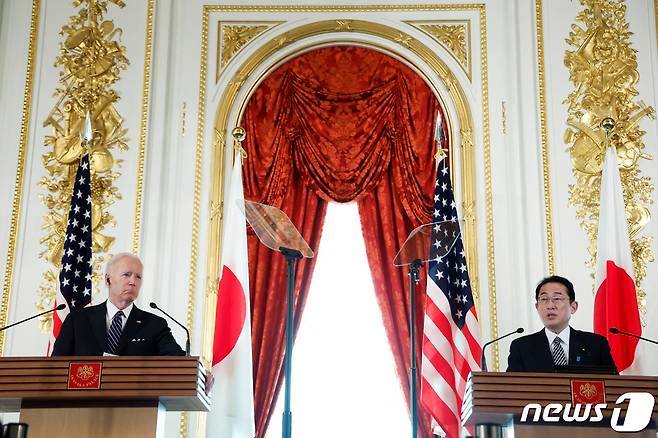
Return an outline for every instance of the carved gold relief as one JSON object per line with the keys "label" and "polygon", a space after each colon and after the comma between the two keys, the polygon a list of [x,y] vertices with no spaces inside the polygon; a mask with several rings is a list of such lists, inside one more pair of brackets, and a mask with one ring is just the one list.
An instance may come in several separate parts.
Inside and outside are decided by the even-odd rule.
{"label": "carved gold relief", "polygon": [[469,46],[470,36],[470,25],[468,21],[456,21],[448,23],[442,22],[406,22],[424,32],[443,45],[459,63],[470,79],[471,73],[471,67]]}
{"label": "carved gold relief", "polygon": [[336,25],[335,31],[339,32],[343,32],[343,31],[347,32],[352,31],[351,24],[351,20],[337,20],[336,23],[337,27]]}
{"label": "carved gold relief", "polygon": [[537,74],[538,78],[539,118],[543,175],[544,210],[546,230],[546,243],[547,251],[548,271],[550,275],[555,275],[555,268],[552,203],[550,173],[549,135],[548,130],[546,90],[546,82],[544,48],[543,5],[543,0],[535,0],[535,7],[536,38],[537,56]]}
{"label": "carved gold relief", "polygon": [[590,240],[589,248],[590,258],[586,265],[594,268],[596,261],[596,247],[599,207],[600,179],[605,151],[605,132],[600,126],[603,119],[608,117],[614,120],[616,126],[609,139],[617,150],[628,224],[639,306],[642,313],[646,313],[646,292],[639,286],[646,275],[646,265],[655,259],[650,248],[652,237],[638,235],[651,218],[647,205],[653,202],[651,196],[654,188],[649,177],[642,176],[638,163],[641,158],[652,159],[645,151],[642,137],[645,133],[637,125],[644,116],[654,117],[654,109],[635,99],[638,94],[636,86],[639,80],[636,52],[630,45],[630,32],[625,18],[626,6],[625,1],[601,0],[580,0],[585,9],[578,14],[566,42],[575,49],[565,53],[565,64],[570,70],[570,79],[576,87],[565,100],[569,107],[565,142],[571,144],[570,151],[576,183],[569,186],[571,205],[576,206],[578,217]]}
{"label": "carved gold relief", "polygon": [[[48,210],[43,227],[49,233],[39,241],[45,248],[39,255],[53,266],[44,273],[39,290],[39,300],[35,306],[41,310],[51,309],[58,286],[58,273],[61,261],[72,188],[79,161],[87,147],[81,140],[85,114],[89,112],[92,120],[93,138],[89,146],[91,168],[93,265],[94,286],[97,292],[101,266],[107,257],[98,254],[106,253],[113,243],[115,238],[102,234],[106,226],[116,224],[113,216],[107,211],[107,207],[122,197],[114,183],[120,174],[115,170],[122,165],[122,160],[114,159],[112,149],[127,150],[126,130],[122,125],[122,119],[114,105],[120,98],[111,87],[128,64],[124,47],[115,40],[123,33],[112,21],[104,20],[103,16],[110,2],[120,7],[125,5],[119,0],[75,0],[72,4],[76,7],[84,4],[76,16],[70,17],[70,22],[62,27],[61,34],[66,37],[60,45],[60,53],[55,62],[55,67],[61,67],[59,86],[54,93],[58,101],[42,125],[53,127],[53,134],[45,137],[45,145],[50,150],[41,157],[47,174],[37,183],[47,192],[39,197]],[[51,332],[52,316],[40,321],[43,332]]]}
{"label": "carved gold relief", "polygon": [[281,22],[244,23],[244,22],[220,22],[218,24],[218,46],[216,77],[217,82],[221,73],[232,58],[250,41]]}

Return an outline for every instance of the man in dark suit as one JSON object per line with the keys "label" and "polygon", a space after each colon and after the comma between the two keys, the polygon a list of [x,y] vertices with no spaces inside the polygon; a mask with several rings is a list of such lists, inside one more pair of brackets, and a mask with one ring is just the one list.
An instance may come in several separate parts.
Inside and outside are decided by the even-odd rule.
{"label": "man in dark suit", "polygon": [[139,258],[129,253],[122,253],[114,256],[106,265],[105,282],[108,288],[108,300],[98,305],[87,307],[70,313],[64,321],[53,348],[52,356],[72,356],[91,355],[95,356],[107,354],[118,355],[171,355],[182,356],[186,354],[175,341],[167,324],[163,318],[137,308],[132,302],[138,297],[141,285],[143,266]]}
{"label": "man in dark suit", "polygon": [[577,311],[578,307],[572,283],[564,277],[556,276],[544,278],[537,286],[535,292],[536,302],[535,306],[545,328],[536,333],[519,338],[512,342],[510,348],[507,371],[526,372],[553,372],[555,365],[573,365],[609,367],[611,371],[616,372],[615,364],[610,352],[610,347],[605,337],[592,333],[573,329],[569,325],[570,316]]}

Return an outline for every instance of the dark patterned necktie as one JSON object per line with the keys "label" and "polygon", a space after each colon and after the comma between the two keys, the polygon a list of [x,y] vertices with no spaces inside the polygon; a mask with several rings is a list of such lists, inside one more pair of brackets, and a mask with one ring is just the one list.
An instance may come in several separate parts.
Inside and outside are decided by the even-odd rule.
{"label": "dark patterned necktie", "polygon": [[122,320],[124,316],[123,312],[120,309],[114,316],[108,332],[106,346],[106,352],[112,354],[117,354],[117,348],[122,331],[123,327]]}
{"label": "dark patterned necktie", "polygon": [[564,349],[563,349],[561,341],[559,337],[556,337],[553,342],[553,350],[552,354],[554,363],[556,365],[567,365],[567,360]]}

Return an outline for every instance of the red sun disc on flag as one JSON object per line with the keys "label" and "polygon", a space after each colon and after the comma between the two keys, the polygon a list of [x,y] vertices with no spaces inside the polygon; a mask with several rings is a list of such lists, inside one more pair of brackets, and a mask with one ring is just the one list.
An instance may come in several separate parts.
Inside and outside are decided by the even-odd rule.
{"label": "red sun disc on flag", "polygon": [[233,272],[228,267],[224,266],[222,276],[218,290],[218,297],[215,330],[215,339],[213,351],[213,366],[223,360],[234,348],[242,331],[245,322],[246,308],[245,292],[240,282]]}
{"label": "red sun disc on flag", "polygon": [[[640,336],[642,330],[637,305],[635,305],[637,299],[634,281],[623,268],[618,266],[609,259],[606,264],[606,277],[599,287],[595,296],[595,303],[594,328],[596,333],[607,333],[610,327],[615,327],[620,330]],[[617,368],[621,371],[629,367],[633,363],[638,340],[627,336],[609,336],[608,339],[613,357],[616,363]],[[618,309],[626,309],[620,313]]]}

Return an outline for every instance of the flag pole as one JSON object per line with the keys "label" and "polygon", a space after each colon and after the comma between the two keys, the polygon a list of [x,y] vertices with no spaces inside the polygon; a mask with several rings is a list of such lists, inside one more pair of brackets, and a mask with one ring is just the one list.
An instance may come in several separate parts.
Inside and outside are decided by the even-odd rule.
{"label": "flag pole", "polygon": [[294,327],[294,299],[296,262],[303,258],[311,258],[315,255],[288,216],[282,211],[276,207],[245,200],[244,205],[244,213],[247,220],[262,244],[271,249],[280,253],[285,257],[287,265],[287,302],[286,325],[286,346],[284,360],[284,378],[285,390],[284,409],[282,421],[282,438],[290,438],[292,434],[291,390],[292,359]]}
{"label": "flag pole", "polygon": [[409,270],[410,310],[410,408],[412,432],[412,438],[417,438],[417,432],[418,422],[417,407],[416,384],[416,371],[415,330],[415,286],[420,282],[419,271],[422,264],[421,259],[415,259],[409,266]]}
{"label": "flag pole", "polygon": [[285,399],[282,428],[282,438],[291,438],[292,430],[291,395],[291,370],[293,342],[293,307],[294,295],[295,273],[295,265],[298,259],[304,258],[299,250],[281,247],[280,252],[285,256],[287,264],[287,277],[288,275],[286,333],[285,370]]}

